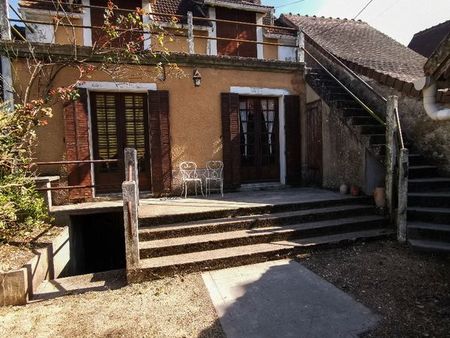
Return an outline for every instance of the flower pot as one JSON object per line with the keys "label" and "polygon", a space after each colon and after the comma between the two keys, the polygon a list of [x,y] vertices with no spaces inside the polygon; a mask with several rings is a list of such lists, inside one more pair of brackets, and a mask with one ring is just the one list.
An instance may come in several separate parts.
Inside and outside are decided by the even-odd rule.
{"label": "flower pot", "polygon": [[378,208],[384,208],[386,203],[385,196],[385,188],[383,187],[376,187],[373,194],[375,203]]}

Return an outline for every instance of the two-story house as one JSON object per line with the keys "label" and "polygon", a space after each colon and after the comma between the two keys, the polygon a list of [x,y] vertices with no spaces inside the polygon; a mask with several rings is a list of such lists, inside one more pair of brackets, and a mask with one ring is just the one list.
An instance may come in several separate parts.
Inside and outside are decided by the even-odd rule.
{"label": "two-story house", "polygon": [[[173,193],[176,189],[176,171],[181,161],[194,161],[201,169],[208,160],[223,160],[225,167],[225,182],[227,187],[236,188],[242,184],[260,182],[276,182],[282,184],[299,183],[301,177],[300,132],[300,115],[304,98],[303,63],[297,62],[296,31],[270,28],[274,23],[273,8],[261,5],[260,1],[192,0],[144,1],[114,1],[118,7],[131,10],[140,7],[145,11],[143,22],[155,21],[174,36],[164,45],[184,74],[183,78],[155,75],[155,61],[150,60],[147,65],[127,65],[115,75],[98,72],[79,83],[78,88],[81,97],[79,101],[56,107],[54,117],[46,127],[40,130],[37,157],[40,161],[100,159],[121,159],[124,147],[135,147],[139,154],[141,191],[151,192],[156,195]],[[48,1],[20,1],[20,10],[24,20],[30,21],[26,36],[30,42],[50,44],[60,47],[76,45],[89,47],[101,42],[106,36],[102,29],[106,0],[82,0],[79,6],[56,6]],[[120,165],[87,165],[68,168],[69,185],[96,185],[96,188],[73,191],[72,198],[90,198],[101,193],[119,191],[124,174]],[[68,84],[75,79],[72,71],[68,69],[59,72],[54,82],[61,85]],[[194,15],[192,52],[186,37],[188,11]],[[143,32],[143,48],[157,50],[159,46],[150,32]],[[62,11],[73,27],[40,24],[44,22],[52,23]],[[16,82],[20,82],[27,71],[25,64],[18,61],[14,69]],[[194,85],[193,74],[201,75],[201,84]],[[168,14],[177,17],[177,23],[173,23]]]}

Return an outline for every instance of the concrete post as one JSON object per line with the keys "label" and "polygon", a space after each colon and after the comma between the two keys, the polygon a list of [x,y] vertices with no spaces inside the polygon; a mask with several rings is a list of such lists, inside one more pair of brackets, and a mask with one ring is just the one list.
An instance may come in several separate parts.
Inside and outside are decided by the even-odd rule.
{"label": "concrete post", "polygon": [[132,181],[136,182],[137,186],[136,193],[136,199],[139,205],[139,171],[137,154],[137,150],[133,148],[125,148],[124,153],[125,175],[125,181]]}
{"label": "concrete post", "polygon": [[408,191],[408,182],[409,160],[409,150],[405,148],[400,150],[398,181],[398,197],[397,224],[397,239],[401,242],[405,242],[407,238],[407,213]]}
{"label": "concrete post", "polygon": [[303,30],[300,29],[297,33],[297,38],[296,42],[297,50],[297,61],[302,63],[305,62],[305,50],[304,52],[305,45],[305,38]]}
{"label": "concrete post", "polygon": [[0,0],[0,31],[1,39],[4,40],[10,40],[12,39],[10,26],[9,21],[9,5],[8,0]]}
{"label": "concrete post", "polygon": [[137,182],[123,182],[122,186],[123,198],[124,227],[125,238],[126,266],[127,276],[129,271],[136,270],[139,266],[139,249],[138,226],[138,206],[136,198]]}
{"label": "concrete post", "polygon": [[385,189],[386,193],[386,204],[389,215],[392,221],[394,220],[393,213],[393,188],[394,184],[395,152],[396,152],[395,145],[395,139],[394,139],[396,128],[395,110],[398,105],[398,100],[397,96],[389,96],[387,104],[386,121],[386,158],[385,162],[386,166]]}
{"label": "concrete post", "polygon": [[193,12],[189,12],[187,13],[188,33],[188,46],[189,54],[195,54],[194,35]]}

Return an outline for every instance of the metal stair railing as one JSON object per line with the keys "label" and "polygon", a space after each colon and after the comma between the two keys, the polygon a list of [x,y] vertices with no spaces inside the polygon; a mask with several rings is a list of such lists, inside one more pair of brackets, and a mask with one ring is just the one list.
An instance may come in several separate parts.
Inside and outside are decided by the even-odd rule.
{"label": "metal stair railing", "polygon": [[386,124],[383,120],[382,118],[381,118],[369,107],[357,96],[342,82],[315,57],[305,48],[304,49],[305,53],[311,58],[331,77],[363,108],[375,119],[382,125],[385,126]]}

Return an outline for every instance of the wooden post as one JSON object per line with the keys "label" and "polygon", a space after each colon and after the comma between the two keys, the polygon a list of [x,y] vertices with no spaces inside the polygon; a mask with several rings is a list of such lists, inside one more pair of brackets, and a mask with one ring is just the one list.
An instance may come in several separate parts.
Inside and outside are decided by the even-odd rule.
{"label": "wooden post", "polygon": [[386,121],[386,158],[385,162],[386,166],[385,189],[386,193],[386,203],[388,212],[390,217],[392,221],[394,220],[393,211],[393,190],[394,182],[395,154],[396,150],[395,145],[395,141],[394,137],[396,128],[395,111],[398,105],[398,100],[397,96],[389,96],[387,104]]}
{"label": "wooden post", "polygon": [[132,181],[136,182],[137,186],[136,193],[136,198],[138,205],[139,203],[139,170],[138,165],[137,150],[133,148],[125,148],[124,153],[125,175],[125,181]]}
{"label": "wooden post", "polygon": [[188,46],[189,54],[195,54],[194,35],[194,34],[193,13],[189,11],[187,14],[188,32]]}
{"label": "wooden post", "polygon": [[398,197],[397,224],[397,239],[401,242],[405,242],[407,238],[407,214],[408,192],[408,183],[409,161],[409,150],[405,148],[400,150],[399,164],[398,183]]}
{"label": "wooden post", "polygon": [[9,21],[9,5],[8,0],[0,0],[0,30],[1,40],[10,40],[12,39],[10,26]]}
{"label": "wooden post", "polygon": [[124,229],[125,237],[126,268],[127,273],[138,268],[139,266],[139,249],[138,226],[138,204],[136,199],[137,183],[135,182],[123,182],[122,186],[123,198]]}
{"label": "wooden post", "polygon": [[304,52],[305,44],[305,38],[303,30],[300,29],[297,33],[296,45],[297,47],[297,61],[302,63],[305,62],[305,50]]}

